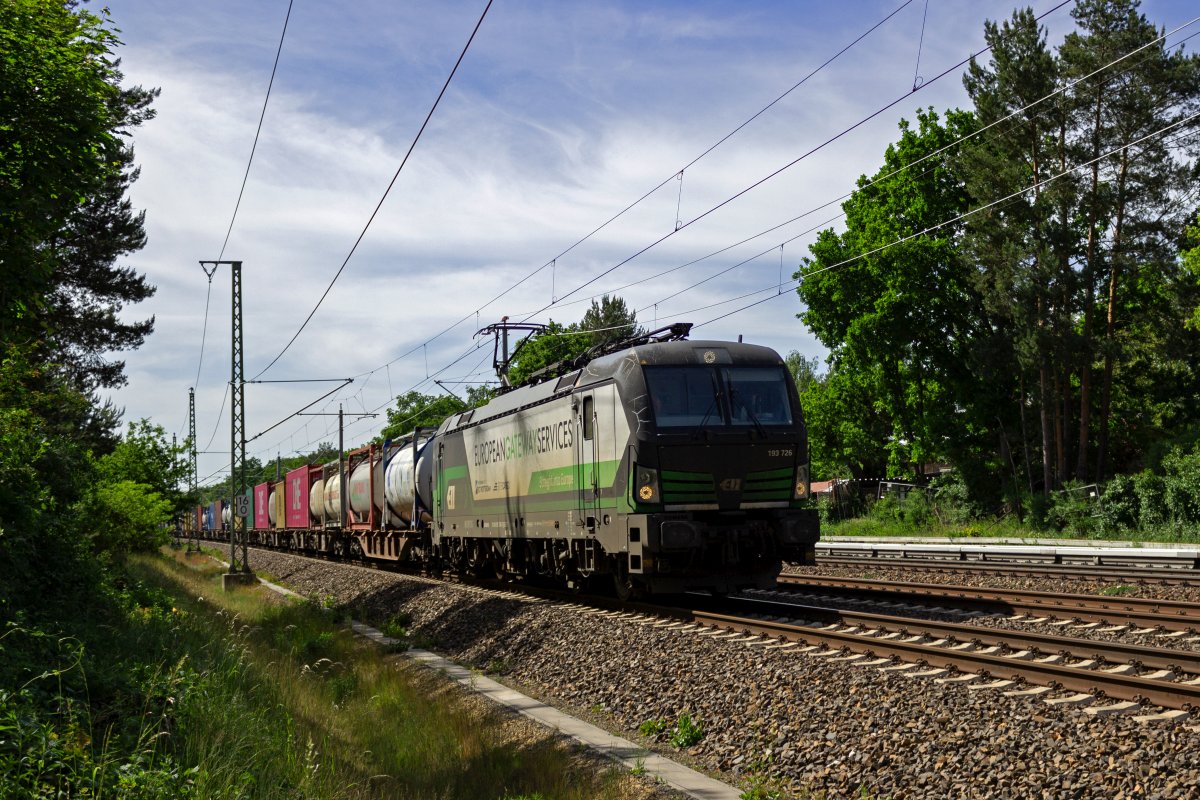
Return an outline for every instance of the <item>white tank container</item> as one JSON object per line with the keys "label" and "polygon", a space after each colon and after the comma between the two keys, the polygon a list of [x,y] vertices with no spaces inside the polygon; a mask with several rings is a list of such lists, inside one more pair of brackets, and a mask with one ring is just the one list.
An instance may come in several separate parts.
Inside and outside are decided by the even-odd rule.
{"label": "white tank container", "polygon": [[325,510],[326,514],[326,521],[341,521],[341,485],[343,481],[339,480],[339,476],[335,473],[325,480],[323,489]]}
{"label": "white tank container", "polygon": [[268,505],[268,515],[270,526],[275,527],[277,523],[276,506],[277,489],[273,487],[270,491]]}
{"label": "white tank container", "polygon": [[[382,508],[384,500],[384,479],[383,464],[381,460],[376,460],[373,465],[364,461],[355,467],[350,477],[349,484],[349,506],[355,512],[361,514],[367,514],[371,509],[372,504],[375,508]],[[374,481],[374,492],[371,485],[372,472]]]}
{"label": "white tank container", "polygon": [[388,495],[388,509],[406,523],[413,522],[413,509],[416,499],[420,498],[425,507],[430,507],[421,493],[418,484],[419,466],[424,456],[426,446],[431,440],[423,439],[417,442],[415,456],[418,463],[418,469],[413,468],[414,451],[412,443],[399,448],[388,462],[388,476],[386,476],[386,495]]}
{"label": "white tank container", "polygon": [[[413,446],[410,444],[397,450],[389,460],[386,471],[386,498],[389,509],[406,523],[411,522],[416,494]],[[418,452],[424,447],[425,441],[418,443]]]}
{"label": "white tank container", "polygon": [[230,506],[227,505],[223,507],[221,514],[222,523],[226,525],[230,524],[232,517],[232,510]]}
{"label": "white tank container", "polygon": [[324,515],[324,479],[318,478],[313,483],[310,489],[309,496],[309,514],[312,521],[320,521]]}

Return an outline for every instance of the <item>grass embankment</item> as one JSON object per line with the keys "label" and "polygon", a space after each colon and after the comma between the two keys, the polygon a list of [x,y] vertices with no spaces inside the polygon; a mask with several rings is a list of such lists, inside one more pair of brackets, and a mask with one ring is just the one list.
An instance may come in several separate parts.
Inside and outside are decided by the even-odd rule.
{"label": "grass embankment", "polygon": [[[647,790],[615,768],[602,770],[544,732],[487,707],[431,673],[354,636],[334,613],[313,603],[286,601],[260,587],[222,593],[219,567],[206,558],[178,554],[131,559],[127,614],[106,635],[104,662],[128,673],[113,683],[129,687],[108,697],[101,707],[88,703],[86,687],[93,676],[78,674],[97,659],[82,659],[32,677],[18,695],[0,695],[0,798],[32,796],[331,798],[623,798],[643,796]],[[64,678],[86,688],[83,693],[63,691]]]}

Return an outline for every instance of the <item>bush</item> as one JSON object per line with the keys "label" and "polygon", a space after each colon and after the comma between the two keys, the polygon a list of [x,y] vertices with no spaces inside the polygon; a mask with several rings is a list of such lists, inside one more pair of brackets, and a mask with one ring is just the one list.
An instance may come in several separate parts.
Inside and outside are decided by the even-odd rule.
{"label": "bush", "polygon": [[934,512],[942,523],[954,525],[962,525],[977,519],[980,515],[979,510],[972,501],[970,489],[961,474],[956,470],[934,478],[930,487],[932,492]]}
{"label": "bush", "polygon": [[913,489],[906,493],[888,492],[871,507],[870,516],[881,521],[894,523],[902,527],[915,529],[928,527],[933,517],[933,511],[925,490]]}
{"label": "bush", "polygon": [[693,719],[689,713],[685,712],[680,716],[671,736],[670,743],[676,749],[684,749],[698,743],[704,736],[703,726],[699,718]]}
{"label": "bush", "polygon": [[1095,534],[1101,526],[1098,496],[1094,488],[1082,486],[1076,482],[1070,482],[1061,490],[1050,495],[1046,512],[1046,521],[1054,528],[1080,538],[1087,538]]}
{"label": "bush", "polygon": [[1114,477],[1104,487],[1099,508],[1098,527],[1103,533],[1117,533],[1136,529],[1141,511],[1141,500],[1137,491],[1137,483],[1134,476],[1123,475]]}
{"label": "bush", "polygon": [[1134,476],[1135,491],[1139,499],[1138,529],[1148,530],[1159,526],[1166,521],[1164,512],[1165,508],[1165,490],[1163,478],[1149,471],[1143,471]]}
{"label": "bush", "polygon": [[1175,448],[1163,459],[1163,503],[1170,521],[1178,525],[1190,525],[1200,522],[1200,453],[1194,452],[1186,455],[1181,449]]}

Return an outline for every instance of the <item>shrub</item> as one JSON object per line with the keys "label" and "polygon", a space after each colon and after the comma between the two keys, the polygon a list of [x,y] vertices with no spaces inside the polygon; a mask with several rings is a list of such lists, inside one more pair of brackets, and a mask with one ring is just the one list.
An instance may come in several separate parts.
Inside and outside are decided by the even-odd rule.
{"label": "shrub", "polygon": [[1147,470],[1134,475],[1135,489],[1139,502],[1138,528],[1146,530],[1159,526],[1165,521],[1165,490],[1163,478]]}
{"label": "shrub", "polygon": [[1181,449],[1175,448],[1163,459],[1163,495],[1164,507],[1171,521],[1177,524],[1186,525],[1200,522],[1200,453],[1185,454]]}
{"label": "shrub", "polygon": [[675,749],[684,749],[698,743],[704,736],[703,726],[699,718],[693,719],[689,713],[684,712],[679,718],[669,742]]}
{"label": "shrub", "polygon": [[1116,476],[1105,485],[1099,506],[1098,528],[1105,533],[1115,533],[1135,529],[1138,523],[1141,503],[1137,490],[1137,483],[1134,476]]}

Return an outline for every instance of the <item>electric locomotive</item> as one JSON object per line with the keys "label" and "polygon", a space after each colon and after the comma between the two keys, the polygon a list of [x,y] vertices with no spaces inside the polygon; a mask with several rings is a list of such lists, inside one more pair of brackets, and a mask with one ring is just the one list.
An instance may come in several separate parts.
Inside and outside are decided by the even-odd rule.
{"label": "electric locomotive", "polygon": [[448,567],[510,575],[549,575],[579,586],[611,581],[620,596],[706,590],[717,593],[774,586],[783,561],[812,563],[820,525],[815,509],[804,507],[810,493],[806,428],[794,383],[782,357],[769,348],[744,343],[685,340],[690,325],[680,324],[647,334],[580,363],[559,365],[539,376],[540,382],[515,388],[481,407],[452,416],[443,423],[417,462],[417,493],[427,503],[432,550]]}
{"label": "electric locomotive", "polygon": [[[812,564],[820,526],[816,510],[805,506],[810,494],[807,435],[795,385],[783,359],[770,348],[738,342],[686,340],[691,325],[678,323],[547,368],[480,407],[450,416],[436,429],[419,429],[400,439],[358,448],[333,463],[301,465],[280,481],[258,484],[250,494],[250,540],[275,547],[405,563],[429,571],[516,578],[544,578],[576,588],[613,586],[620,598],[698,590],[720,593],[774,586],[783,561]],[[202,511],[196,525],[215,536],[230,512],[218,502]]]}

